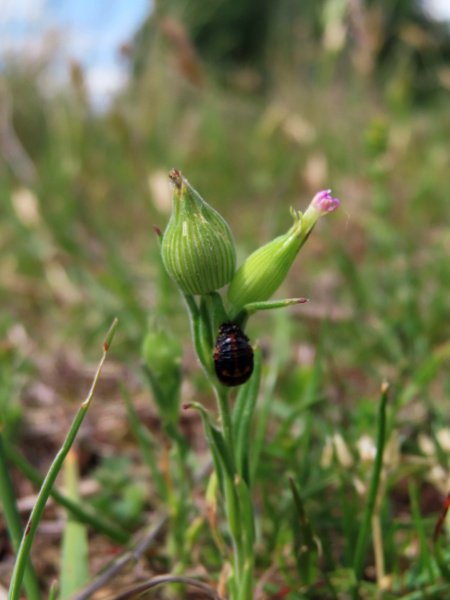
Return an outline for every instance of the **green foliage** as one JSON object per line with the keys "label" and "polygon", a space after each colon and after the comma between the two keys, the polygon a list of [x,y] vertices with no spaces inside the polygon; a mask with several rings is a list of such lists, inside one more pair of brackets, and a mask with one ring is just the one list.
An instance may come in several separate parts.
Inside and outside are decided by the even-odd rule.
{"label": "green foliage", "polygon": [[[263,96],[245,96],[206,77],[203,90],[194,90],[174,68],[158,31],[153,35],[151,61],[106,114],[94,115],[73,90],[50,99],[43,96],[31,73],[28,82],[10,84],[17,133],[39,176],[31,186],[8,164],[0,166],[0,297],[3,309],[0,319],[0,403],[6,424],[5,437],[27,447],[33,405],[39,397],[31,385],[38,380],[54,386],[39,359],[47,357],[53,365],[63,346],[76,350],[87,364],[97,351],[92,342],[112,316],[120,317],[120,343],[115,346],[115,358],[123,364],[137,364],[149,317],[170,316],[170,328],[177,337],[173,372],[164,383],[171,389],[180,389],[179,347],[183,342],[188,400],[206,401],[209,388],[195,361],[181,297],[162,269],[154,222],[163,229],[168,220],[168,207],[152,182],[175,166],[181,168],[229,222],[237,244],[238,267],[253,250],[287,229],[289,205],[303,211],[315,191],[331,186],[343,205],[335,220],[322,222],[290,272],[279,297],[309,297],[309,305],[255,314],[245,331],[261,348],[261,388],[250,428],[244,400],[255,403],[251,382],[236,404],[236,466],[242,479],[225,488],[223,471],[233,473],[233,462],[210,405],[205,415],[219,477],[215,494],[218,508],[213,533],[199,526],[192,537],[183,534],[196,518],[203,519],[200,488],[193,489],[190,476],[200,459],[179,446],[178,430],[164,429],[164,411],[159,411],[151,439],[137,409],[128,413],[152,473],[160,468],[156,497],[151,499],[147,480],[135,480],[127,450],[102,463],[99,475],[101,491],[93,502],[100,512],[131,529],[153,519],[155,509],[172,511],[168,536],[175,531],[170,544],[159,544],[154,551],[166,570],[202,565],[211,572],[219,573],[231,542],[220,507],[227,494],[231,512],[237,501],[248,510],[246,482],[255,496],[255,531],[248,527],[244,543],[256,535],[255,575],[272,574],[264,591],[274,594],[285,591],[292,597],[343,597],[352,590],[354,556],[373,468],[376,406],[380,381],[387,377],[392,388],[386,430],[385,462],[381,471],[382,501],[376,512],[382,535],[386,598],[422,599],[448,596],[448,546],[444,528],[434,555],[431,540],[446,484],[448,422],[450,323],[448,316],[450,301],[448,140],[450,136],[449,104],[437,94],[417,109],[412,101],[418,89],[427,89],[429,80],[410,70],[411,50],[394,27],[395,44],[386,46],[378,77],[369,82],[349,67],[351,47],[331,60],[320,44],[321,18],[316,3],[296,3],[315,14],[308,26],[290,19],[289,3],[282,3],[273,24],[269,82]],[[198,307],[197,349],[210,376],[215,330],[224,313],[213,297]],[[293,527],[298,503],[289,490],[289,477],[296,483],[301,503],[320,546],[318,566],[297,560],[306,532]],[[374,597],[378,590],[371,529],[368,548],[358,561],[361,572],[361,597]],[[294,46],[281,36],[283,24],[304,41]],[[179,406],[166,407],[169,421],[177,421]],[[108,389],[107,400],[114,407],[122,398]],[[183,424],[194,428],[198,422],[182,413]],[[198,435],[190,430],[188,440],[195,446]],[[404,486],[414,476],[414,488]]]}

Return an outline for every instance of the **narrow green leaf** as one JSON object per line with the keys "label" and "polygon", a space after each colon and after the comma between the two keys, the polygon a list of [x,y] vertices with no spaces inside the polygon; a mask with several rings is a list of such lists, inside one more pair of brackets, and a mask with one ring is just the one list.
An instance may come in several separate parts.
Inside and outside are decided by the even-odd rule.
{"label": "narrow green leaf", "polygon": [[184,409],[191,408],[199,411],[201,416],[207,441],[211,451],[214,465],[214,469],[217,475],[221,493],[224,494],[224,474],[220,457],[214,441],[211,435],[209,415],[205,408],[199,403],[194,402],[183,406]]}
{"label": "narrow green leaf", "polygon": [[239,515],[239,508],[237,504],[237,498],[234,487],[234,477],[235,473],[233,460],[230,454],[223,434],[215,427],[211,424],[208,413],[204,407],[198,403],[190,403],[189,407],[199,410],[204,426],[205,432],[212,454],[215,468],[218,475],[219,483],[222,480],[221,490],[225,497],[227,509],[227,514],[230,530],[235,540],[239,540],[241,531]]}
{"label": "narrow green leaf", "polygon": [[232,459],[230,455],[223,435],[217,428],[212,425],[210,425],[211,438],[213,441],[216,449],[221,460],[223,466],[228,476],[232,479],[234,476],[234,469]]}
{"label": "narrow green leaf", "polygon": [[213,538],[222,557],[225,558],[227,553],[225,543],[216,522],[217,506],[218,476],[217,478],[217,472],[213,471],[210,476],[206,491],[205,499],[206,503],[208,521]]}
{"label": "narrow green leaf", "polygon": [[74,441],[88,409],[100,376],[101,370],[104,363],[118,323],[115,318],[103,345],[103,355],[99,364],[86,400],[82,403],[65,439],[63,445],[56,456],[45,478],[34,507],[29,518],[18,552],[11,580],[8,596],[8,600],[19,600],[25,570],[34,537],[48,497],[58,474],[62,467],[64,460],[68,453]]}
{"label": "narrow green leaf", "polygon": [[242,477],[236,474],[235,479],[235,485],[239,501],[243,527],[245,535],[245,544],[247,560],[253,560],[253,546],[255,538],[255,533],[254,510],[250,491]]}
{"label": "narrow green leaf", "polygon": [[57,585],[57,581],[53,581],[50,588],[48,598],[48,600],[56,600]]}
{"label": "narrow green leaf", "polygon": [[375,506],[381,474],[383,453],[385,444],[386,424],[386,408],[388,396],[389,385],[385,381],[381,387],[381,391],[378,416],[377,450],[374,465],[372,476],[368,493],[367,503],[360,528],[355,551],[354,558],[353,567],[357,583],[353,591],[354,597],[358,597],[358,591],[357,587],[362,574],[365,554],[369,537],[371,520]]}
{"label": "narrow green leaf", "polygon": [[[16,504],[13,486],[9,470],[4,440],[2,431],[0,428],[0,497],[3,514],[14,551],[18,552],[23,532],[20,516]],[[24,579],[24,586],[27,594],[28,600],[40,600],[41,596],[37,577],[30,560],[27,561]]]}

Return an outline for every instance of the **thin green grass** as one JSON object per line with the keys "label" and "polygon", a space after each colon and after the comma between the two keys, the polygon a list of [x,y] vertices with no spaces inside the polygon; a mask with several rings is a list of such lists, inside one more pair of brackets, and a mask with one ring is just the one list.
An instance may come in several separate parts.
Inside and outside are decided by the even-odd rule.
{"label": "thin green grass", "polygon": [[[400,597],[406,600],[446,597],[449,593],[446,527],[433,557],[431,538],[446,480],[437,478],[448,463],[444,432],[448,426],[450,265],[448,258],[448,223],[450,219],[448,155],[450,124],[448,107],[437,102],[416,110],[392,108],[386,89],[371,87],[340,74],[338,85],[325,85],[297,58],[301,77],[276,78],[277,85],[258,98],[213,88],[195,93],[172,75],[160,54],[161,65],[118,102],[110,114],[94,117],[58,98],[46,100],[37,94],[27,110],[44,113],[46,133],[32,141],[39,180],[34,189],[38,219],[25,220],[12,196],[19,184],[7,169],[0,169],[0,232],[3,242],[0,265],[0,298],[5,309],[0,319],[0,404],[6,417],[4,436],[8,459],[10,443],[27,444],[27,422],[21,427],[33,381],[42,376],[37,354],[54,357],[66,343],[90,359],[94,340],[110,316],[120,314],[123,340],[117,354],[123,364],[136,364],[148,315],[165,313],[178,337],[184,341],[184,377],[190,379],[182,402],[208,402],[204,375],[196,368],[181,299],[160,270],[153,223],[163,228],[168,218],[147,186],[147,177],[179,165],[208,201],[221,210],[233,229],[241,259],[288,225],[288,207],[302,208],[313,192],[317,163],[328,175],[316,185],[331,186],[343,205],[334,225],[325,224],[298,257],[282,297],[309,297],[309,305],[253,317],[248,330],[252,340],[258,339],[262,350],[262,392],[256,402],[254,424],[238,432],[237,469],[256,495],[256,576],[266,575],[266,593],[285,591],[293,598],[320,590],[324,598],[349,595],[354,585],[353,567],[357,572],[362,598],[381,594],[376,581],[375,560],[367,540],[367,516],[373,509],[362,494],[375,470],[373,459],[360,455],[360,439],[375,435],[373,397],[381,380],[392,382],[385,442],[397,435],[399,460],[386,467],[386,484],[378,514],[384,554],[386,598]],[[152,445],[133,408],[135,388],[127,386],[129,426],[141,446],[137,463],[147,462],[158,497],[145,504],[143,520],[151,519],[165,495],[161,461],[168,456],[172,483],[179,481],[174,438],[162,433],[165,423],[154,425]],[[290,476],[298,488],[305,511],[322,547],[318,568],[299,572],[295,556],[294,503],[289,486]],[[206,525],[183,554],[188,569],[198,562],[218,574],[229,542],[220,510],[216,516],[217,535],[226,539],[219,552]],[[122,545],[132,533],[96,520],[85,507],[68,503],[54,495],[83,521]],[[204,489],[191,486],[189,475],[198,458],[188,452],[184,466],[190,504],[187,523],[204,519],[200,504]],[[336,460],[326,463],[327,438],[339,433],[353,459],[345,467]],[[164,542],[151,548],[157,569],[179,565]],[[315,139],[297,142],[289,129],[296,117],[312,127]],[[381,118],[387,145],[374,154],[367,142]],[[216,464],[230,467],[216,430]],[[246,492],[239,481],[233,483],[243,505]],[[219,507],[223,482],[218,480],[214,499]],[[215,425],[216,408],[208,404],[209,420]],[[183,413],[182,424],[192,427],[191,413]],[[123,395],[116,392],[107,402],[120,403]],[[246,412],[241,398],[234,419]],[[281,110],[285,117],[270,123],[270,118]],[[414,487],[405,491],[405,481],[414,477]],[[188,430],[191,443],[198,434],[198,429]],[[25,476],[39,485],[34,471]],[[424,436],[433,442],[425,453]],[[159,530],[160,539],[167,539],[167,530]],[[363,514],[364,528],[355,516]]]}
{"label": "thin green grass", "polygon": [[90,404],[104,363],[117,326],[117,320],[115,320],[112,325],[105,339],[103,346],[103,355],[100,361],[89,392],[86,399],[81,405],[65,439],[63,445],[55,458],[45,478],[35,505],[31,513],[17,552],[17,556],[11,580],[8,596],[8,600],[18,600],[20,593],[26,567],[29,557],[32,543],[35,535],[46,503],[57,476],[63,465],[64,461],[70,450]]}

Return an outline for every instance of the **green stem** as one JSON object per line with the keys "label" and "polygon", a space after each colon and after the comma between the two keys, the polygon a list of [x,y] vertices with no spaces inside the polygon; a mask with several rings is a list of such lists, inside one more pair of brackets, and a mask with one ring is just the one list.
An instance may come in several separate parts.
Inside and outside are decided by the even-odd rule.
{"label": "green stem", "polygon": [[65,439],[61,448],[57,454],[44,480],[35,505],[30,516],[18,550],[15,564],[12,576],[8,596],[8,600],[19,600],[25,569],[28,561],[32,543],[47,500],[58,474],[71,447],[88,409],[100,376],[101,370],[104,363],[117,326],[117,319],[115,319],[108,333],[105,341],[103,345],[103,355],[99,364],[86,400],[82,403]]}
{"label": "green stem", "polygon": [[240,558],[241,570],[241,583],[239,593],[239,600],[253,600],[253,589],[254,547],[255,536],[254,513],[253,505],[250,491],[242,477],[235,475],[235,484],[237,495],[239,500],[242,528],[241,538],[243,547],[244,557]]}
{"label": "green stem", "polygon": [[385,382],[381,385],[381,392],[378,419],[377,449],[367,502],[360,529],[355,552],[353,566],[356,582],[353,592],[353,597],[358,599],[358,583],[361,578],[363,568],[365,553],[368,541],[372,516],[375,508],[380,479],[385,441],[386,425],[386,408],[388,396],[389,385]]}
{"label": "green stem", "polygon": [[235,469],[235,463],[234,440],[231,411],[230,408],[229,389],[218,384],[215,388],[222,425],[222,428],[227,446],[232,460],[234,471]]}
{"label": "green stem", "polygon": [[[223,435],[216,435],[214,428],[209,426],[205,415],[206,428],[209,432],[211,449],[223,462],[223,484],[227,517],[233,543],[234,573],[234,581],[230,583],[230,592],[233,600],[251,600],[251,595],[243,590],[251,588],[253,582],[242,579],[246,568],[245,535],[241,522],[242,509],[234,483],[234,478],[236,474],[236,456],[234,444],[232,417],[229,398],[230,390],[219,384],[215,378],[212,359],[215,330],[217,323],[225,313],[222,305],[215,296],[202,299],[199,307],[192,296],[184,295],[186,304],[190,314],[195,349],[198,357],[206,372],[215,391],[220,415]],[[225,447],[221,453],[219,447],[215,447],[216,442],[220,446],[221,438],[224,442]],[[248,573],[248,566],[246,574],[252,576],[252,567]],[[220,478],[220,471],[216,474]]]}
{"label": "green stem", "polygon": [[[5,446],[2,433],[0,436],[0,497],[4,515],[9,535],[15,552],[17,553],[23,533],[20,517],[17,509],[13,487],[9,471]],[[28,561],[24,576],[24,586],[29,600],[40,600],[41,596],[38,582],[36,574],[30,561]]]}
{"label": "green stem", "polygon": [[245,556],[242,535],[242,531],[239,527],[240,522],[239,513],[239,506],[234,484],[226,474],[225,477],[225,499],[227,516],[233,543],[233,549],[234,569],[237,591],[241,588],[242,575],[245,562]]}
{"label": "green stem", "polygon": [[205,320],[205,316],[204,311],[201,312],[193,296],[189,295],[183,294],[190,318],[192,335],[194,343],[194,347],[198,358],[209,379],[213,374],[212,346],[210,346],[207,339],[205,339],[205,334],[207,330],[208,324]]}
{"label": "green stem", "polygon": [[[243,535],[243,529],[239,526],[241,522],[240,516],[242,511],[236,491],[234,481],[226,472],[225,474],[225,496],[227,512],[228,516],[233,515],[233,519],[229,519],[229,523],[233,522],[238,524],[238,527],[233,527],[231,531],[233,539],[234,563],[236,582],[239,598],[245,599],[245,595],[242,595],[243,576],[245,568],[246,558]],[[233,479],[236,474],[234,439],[232,421],[232,416],[230,408],[229,390],[221,385],[217,385],[215,389],[217,397],[223,432],[225,440],[232,463],[233,473]],[[250,596],[248,600],[252,600]]]}

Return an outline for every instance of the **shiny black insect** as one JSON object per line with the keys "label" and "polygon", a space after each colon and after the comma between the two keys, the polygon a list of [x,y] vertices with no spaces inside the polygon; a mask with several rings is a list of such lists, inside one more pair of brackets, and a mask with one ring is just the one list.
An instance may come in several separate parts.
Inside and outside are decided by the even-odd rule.
{"label": "shiny black insect", "polygon": [[214,356],[215,372],[220,382],[226,386],[237,386],[246,382],[250,377],[253,371],[253,349],[249,343],[249,339],[238,326],[230,322],[226,322],[219,327],[219,331],[215,347]]}

